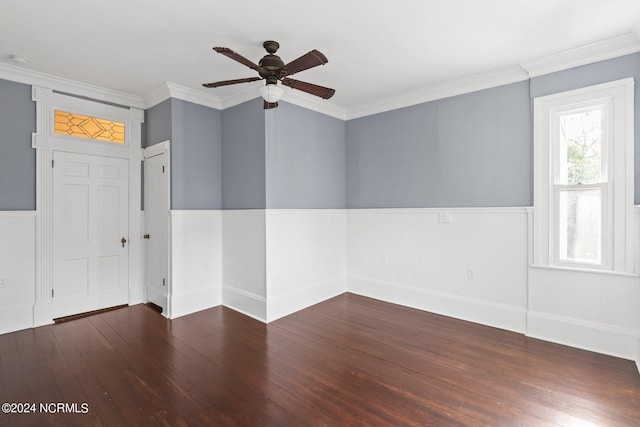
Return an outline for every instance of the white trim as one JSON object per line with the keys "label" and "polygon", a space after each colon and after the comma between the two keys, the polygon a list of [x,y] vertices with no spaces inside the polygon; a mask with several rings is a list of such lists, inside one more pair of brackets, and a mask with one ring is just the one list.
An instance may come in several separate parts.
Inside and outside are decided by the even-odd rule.
{"label": "white trim", "polygon": [[36,217],[36,211],[28,210],[30,211],[19,211],[15,210],[17,211],[0,211],[0,218],[7,217]]}
{"label": "white trim", "polygon": [[71,93],[97,100],[125,106],[129,106],[144,109],[145,105],[141,97],[127,93],[101,87],[35,71],[22,67],[13,66],[8,64],[0,63],[0,78],[34,86],[46,87],[58,92]]}
{"label": "white trim", "polygon": [[640,51],[640,38],[636,32],[630,32],[628,33],[575,48],[566,50],[526,61],[521,62],[521,66],[528,71],[529,77],[534,77],[597,62],[606,60],[625,55],[635,53]]}
{"label": "white trim", "polygon": [[266,298],[267,310],[267,322],[271,322],[311,306],[335,297],[346,292],[346,274],[341,274],[332,278],[322,280],[290,290],[284,293]]}
{"label": "white trim", "polygon": [[262,322],[266,324],[266,298],[256,294],[228,285],[223,284],[222,291],[222,300],[224,306],[232,309]]}
{"label": "white trim", "polygon": [[[144,116],[144,112],[136,108],[113,106],[62,94],[56,93],[50,88],[32,86],[32,100],[36,102],[36,131],[32,138],[32,145],[36,150],[36,298],[33,308],[33,326],[40,326],[53,323],[53,300],[51,294],[53,276],[52,272],[53,262],[53,170],[51,166],[54,151],[64,151],[124,158],[129,160],[129,276],[128,301],[130,305],[142,302],[143,271],[142,266],[142,241],[131,236],[141,236],[142,227],[140,206],[141,190],[141,162],[143,153],[141,147],[141,126]],[[75,112],[94,115],[125,122],[125,144],[97,143],[91,140],[82,141],[78,139],[54,134],[53,129],[53,111],[57,108],[68,108]]]}
{"label": "white trim", "polygon": [[28,329],[34,326],[33,311],[33,304],[23,304],[21,305],[15,305],[8,308],[0,309],[0,335],[3,334],[25,329]]}
{"label": "white trim", "polygon": [[321,209],[288,209],[290,208],[278,209],[271,208],[263,210],[266,215],[316,215],[337,214],[341,213],[345,211],[345,209],[333,208]]}
{"label": "white trim", "polygon": [[173,319],[211,308],[215,307],[220,305],[220,300],[219,291],[212,287],[201,287],[197,289],[191,289],[186,291],[174,292],[171,298],[171,313],[169,318]]}
{"label": "white trim", "polygon": [[610,270],[598,269],[580,268],[572,267],[561,265],[551,265],[533,264],[528,265],[530,268],[551,270],[568,271],[600,274],[614,276],[626,277],[635,278],[640,278],[640,274],[636,273],[623,272]]}
{"label": "white trim", "polygon": [[349,215],[387,214],[429,214],[438,215],[444,211],[454,214],[503,214],[526,213],[533,208],[529,207],[457,207],[455,208],[351,208],[345,209]]}
{"label": "white trim", "polygon": [[191,216],[215,216],[222,217],[222,210],[170,210],[170,217]]}
{"label": "white trim", "polygon": [[347,292],[361,295],[401,305],[480,324],[521,333],[526,332],[526,309],[516,306],[507,305],[465,296],[433,291],[412,286],[353,274],[348,274],[347,279]]}
{"label": "white trim", "polygon": [[345,121],[348,117],[347,109],[333,103],[329,100],[325,100],[284,86],[282,101],[283,101],[311,110],[322,114]]}
{"label": "white trim", "polygon": [[636,359],[638,333],[636,330],[556,315],[530,310],[527,314],[527,329],[526,336],[599,353],[631,360]]}
{"label": "white trim", "polygon": [[[529,78],[630,54],[640,52],[640,29],[635,31],[586,45],[533,59],[511,66],[482,73],[456,80],[437,84],[382,100],[377,100],[349,107],[342,107],[327,101],[287,88],[284,94],[284,101],[343,120],[348,120],[471,92],[526,80]],[[221,98],[202,89],[194,89],[167,82],[142,97],[27,69],[23,67],[0,63],[0,78],[36,86],[48,87],[60,92],[71,93],[101,101],[144,109],[150,108],[171,97],[222,110],[256,98],[261,82],[251,83],[232,95]]]}
{"label": "white trim", "polygon": [[384,112],[445,98],[527,80],[529,78],[528,73],[519,65],[508,67],[434,85],[398,95],[382,100],[377,100],[348,108],[345,120],[349,120]]}
{"label": "white trim", "polygon": [[150,146],[143,149],[143,155],[145,159],[158,155],[165,154],[170,154],[170,141],[168,140]]}
{"label": "white trim", "polygon": [[260,97],[261,96],[259,91],[263,84],[262,82],[252,82],[254,83],[245,84],[241,85],[239,89],[230,95],[220,99],[221,109],[226,109],[243,103]]}

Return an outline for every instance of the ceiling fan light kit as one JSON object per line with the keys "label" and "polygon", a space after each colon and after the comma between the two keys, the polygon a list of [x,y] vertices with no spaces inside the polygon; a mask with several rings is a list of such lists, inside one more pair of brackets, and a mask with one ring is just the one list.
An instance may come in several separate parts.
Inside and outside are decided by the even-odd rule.
{"label": "ceiling fan light kit", "polygon": [[259,90],[264,100],[269,103],[277,103],[282,96],[283,92],[282,88],[278,86],[275,83],[273,84],[268,83]]}
{"label": "ceiling fan light kit", "polygon": [[317,50],[313,50],[291,62],[285,65],[281,58],[275,54],[279,47],[279,43],[272,41],[264,41],[263,46],[268,53],[256,64],[228,48],[214,46],[213,50],[230,58],[258,72],[261,77],[254,77],[222,81],[202,84],[204,87],[213,88],[234,84],[265,80],[265,86],[259,90],[264,100],[264,109],[276,108],[283,93],[282,87],[278,86],[278,82],[293,89],[299,90],[326,99],[331,98],[335,93],[334,89],[329,88],[289,78],[289,75],[328,63],[327,57]]}

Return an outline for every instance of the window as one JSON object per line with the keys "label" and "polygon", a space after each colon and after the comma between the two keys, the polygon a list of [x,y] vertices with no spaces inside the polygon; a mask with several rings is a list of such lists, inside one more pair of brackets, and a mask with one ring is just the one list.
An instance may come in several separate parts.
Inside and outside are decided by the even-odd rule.
{"label": "window", "polygon": [[125,124],[120,122],[72,113],[55,109],[54,114],[54,131],[56,134],[67,135],[121,144],[125,144]]}
{"label": "window", "polygon": [[606,220],[611,209],[607,158],[608,160],[609,136],[607,132],[608,114],[611,110],[609,99],[607,102],[581,106],[568,109],[560,108],[551,110],[552,130],[550,137],[550,144],[552,161],[555,167],[553,187],[554,193],[553,207],[556,221],[555,243],[556,261],[562,263],[592,264],[596,266],[609,265],[609,228]]}
{"label": "window", "polygon": [[534,264],[549,266],[631,272],[633,265],[632,223],[633,205],[633,79],[627,79],[615,82],[538,98],[534,102]]}

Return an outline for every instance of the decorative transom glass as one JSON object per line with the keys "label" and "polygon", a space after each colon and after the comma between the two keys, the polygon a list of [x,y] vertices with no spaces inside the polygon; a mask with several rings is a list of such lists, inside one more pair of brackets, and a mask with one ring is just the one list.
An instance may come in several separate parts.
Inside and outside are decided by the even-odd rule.
{"label": "decorative transom glass", "polygon": [[54,113],[54,132],[57,134],[66,135],[120,144],[125,144],[125,125],[124,123],[88,116],[57,110]]}

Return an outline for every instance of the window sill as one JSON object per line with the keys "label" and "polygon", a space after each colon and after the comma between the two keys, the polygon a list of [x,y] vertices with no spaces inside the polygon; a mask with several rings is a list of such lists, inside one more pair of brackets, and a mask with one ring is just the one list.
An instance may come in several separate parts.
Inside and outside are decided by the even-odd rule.
{"label": "window sill", "polygon": [[605,270],[573,267],[561,266],[549,265],[529,264],[529,268],[541,269],[576,272],[581,273],[591,273],[608,275],[612,276],[616,276],[634,278],[640,278],[640,274],[634,273],[625,272],[609,270]]}

